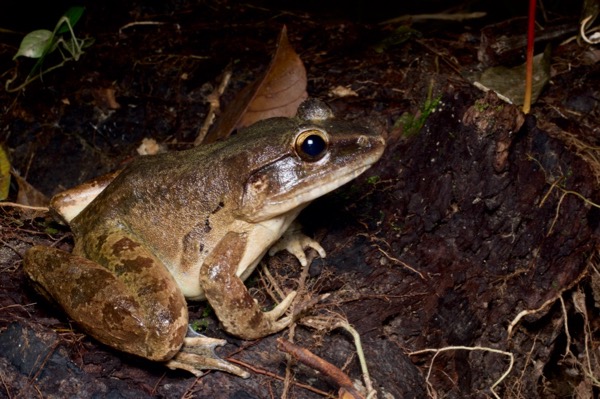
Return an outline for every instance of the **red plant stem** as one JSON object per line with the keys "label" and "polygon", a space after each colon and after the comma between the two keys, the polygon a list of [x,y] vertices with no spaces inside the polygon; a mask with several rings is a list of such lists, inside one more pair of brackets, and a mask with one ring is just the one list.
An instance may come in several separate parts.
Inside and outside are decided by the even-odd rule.
{"label": "red plant stem", "polygon": [[533,68],[534,45],[535,29],[535,20],[536,0],[529,0],[528,30],[527,35],[526,69],[525,92],[523,106],[523,111],[525,114],[529,113],[531,105],[532,90]]}

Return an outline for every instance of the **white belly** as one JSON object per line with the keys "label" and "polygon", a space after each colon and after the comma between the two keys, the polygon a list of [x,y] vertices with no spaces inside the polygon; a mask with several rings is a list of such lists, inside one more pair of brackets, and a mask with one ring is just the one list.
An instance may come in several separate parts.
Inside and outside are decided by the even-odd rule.
{"label": "white belly", "polygon": [[[247,236],[247,245],[237,267],[236,274],[243,280],[247,279],[268,250],[283,234],[296,217],[300,210],[285,215],[258,223],[250,223],[243,221],[237,221],[229,230],[240,233],[245,233]],[[203,258],[196,266],[184,273],[171,271],[176,280],[185,297],[192,300],[201,300],[205,299],[204,292],[200,284],[199,273],[203,266]]]}

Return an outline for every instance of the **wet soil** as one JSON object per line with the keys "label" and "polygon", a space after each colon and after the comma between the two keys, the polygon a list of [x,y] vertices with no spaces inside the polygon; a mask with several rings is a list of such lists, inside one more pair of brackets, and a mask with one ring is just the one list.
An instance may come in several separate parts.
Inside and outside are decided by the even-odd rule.
{"label": "wet soil", "polygon": [[[453,11],[488,11],[486,17],[461,21],[420,20],[382,25],[377,22],[408,13],[419,14],[445,11],[435,0],[407,8],[360,3],[352,5],[304,3],[283,9],[277,2],[162,2],[110,1],[89,3],[76,31],[95,40],[78,62],[70,62],[16,93],[0,92],[0,141],[9,154],[13,167],[33,186],[48,196],[127,164],[144,138],[152,138],[174,151],[190,147],[208,111],[207,99],[229,66],[234,75],[222,98],[224,106],[268,65],[281,26],[287,25],[290,41],[308,68],[308,95],[326,100],[339,118],[367,121],[387,134],[388,147],[381,161],[361,178],[312,204],[301,217],[306,230],[319,239],[329,255],[312,262],[306,284],[313,296],[331,294],[313,309],[313,316],[343,315],[360,334],[371,378],[380,398],[481,398],[498,396],[505,398],[589,398],[600,393],[600,277],[598,255],[600,212],[598,146],[600,138],[600,52],[591,46],[567,40],[577,29],[578,10],[547,9],[538,20],[550,34],[537,44],[537,52],[552,44],[551,78],[529,114],[472,85],[475,74],[490,66],[522,64],[525,51],[520,43],[509,51],[498,43],[524,35],[526,9],[510,3],[500,11],[473,1],[469,10],[459,3]],[[248,380],[213,371],[200,378],[109,349],[81,333],[61,312],[35,293],[22,272],[21,256],[33,243],[71,249],[73,242],[68,229],[52,222],[50,216],[3,207],[0,212],[0,398],[122,397],[311,398],[337,395],[337,385],[304,364],[290,365],[295,380],[284,382],[287,362],[274,340],[283,335],[341,368],[352,379],[360,380],[361,373],[351,335],[341,330],[317,329],[305,318],[293,330],[248,343],[223,333],[204,303],[190,303],[191,320],[198,320],[207,335],[228,339],[229,344],[219,352],[253,371]],[[69,4],[54,4],[32,15],[18,2],[10,1],[0,26],[20,33],[0,32],[0,69],[3,83],[17,72],[21,78],[34,63],[27,60],[12,61],[23,32],[52,27]],[[291,256],[283,254],[268,259],[269,268],[285,289],[296,289],[302,271]],[[257,276],[248,282],[259,301],[266,301],[264,280]]]}

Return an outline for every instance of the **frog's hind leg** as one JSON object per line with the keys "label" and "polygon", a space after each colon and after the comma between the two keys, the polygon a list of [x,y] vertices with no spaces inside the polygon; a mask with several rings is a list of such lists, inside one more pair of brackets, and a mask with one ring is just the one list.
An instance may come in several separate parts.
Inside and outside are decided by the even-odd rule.
{"label": "frog's hind leg", "polygon": [[[28,250],[24,257],[24,271],[36,284],[41,291],[59,304],[66,312],[86,332],[98,340],[114,348],[153,360],[164,361],[173,357],[180,349],[183,343],[187,327],[187,309],[185,300],[168,272],[156,260],[140,255],[124,257],[120,261],[121,270],[117,273],[86,258],[68,253],[54,248],[36,246]],[[123,245],[113,251],[128,252],[127,246]],[[112,266],[116,269],[118,265],[113,262]]]}
{"label": "frog's hind leg", "polygon": [[45,294],[60,304],[67,314],[79,324],[89,335],[114,348],[152,360],[166,362],[167,367],[187,370],[198,376],[202,374],[201,370],[211,369],[222,370],[247,378],[248,373],[218,357],[214,352],[214,347],[224,345],[226,341],[203,337],[186,337],[188,318],[186,301],[173,278],[162,263],[140,245],[123,234],[113,233],[97,241],[96,245],[76,249],[95,259],[100,259],[104,266],[86,258],[52,248],[37,246],[26,252],[24,259],[24,270]]}

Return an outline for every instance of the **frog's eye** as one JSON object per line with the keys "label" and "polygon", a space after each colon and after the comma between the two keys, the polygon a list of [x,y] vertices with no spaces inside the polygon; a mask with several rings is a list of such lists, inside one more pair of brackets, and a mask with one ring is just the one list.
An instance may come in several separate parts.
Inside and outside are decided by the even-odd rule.
{"label": "frog's eye", "polygon": [[312,130],[306,130],[298,135],[295,142],[295,149],[297,154],[304,160],[312,162],[319,160],[327,153],[328,145],[328,138],[324,132],[314,129]]}

